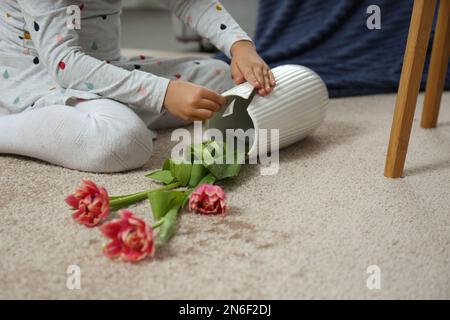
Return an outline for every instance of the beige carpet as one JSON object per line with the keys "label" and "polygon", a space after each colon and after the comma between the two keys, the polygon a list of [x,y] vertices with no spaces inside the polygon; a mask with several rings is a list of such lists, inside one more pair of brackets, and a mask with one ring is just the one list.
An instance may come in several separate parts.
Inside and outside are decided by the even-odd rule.
{"label": "beige carpet", "polygon": [[[82,178],[89,178],[107,187],[112,194],[131,192],[154,186],[143,174],[160,166],[170,152],[170,132],[162,133],[156,143],[156,153],[143,169],[121,174],[89,174],[65,169],[22,157],[0,156],[0,298],[146,298],[151,299],[174,298],[190,299],[205,298],[261,298],[265,299],[292,298],[450,298],[450,278],[449,255],[450,231],[450,93],[444,96],[439,128],[435,130],[420,130],[416,116],[407,162],[406,179],[393,180],[383,177],[384,160],[395,95],[386,95],[332,100],[326,122],[313,136],[281,152],[281,169],[277,176],[260,176],[258,167],[252,166],[244,169],[239,179],[226,185],[231,211],[226,217],[206,217],[185,213],[180,221],[178,233],[169,246],[159,251],[153,259],[134,265],[110,261],[101,255],[101,247],[104,240],[98,231],[84,228],[72,222],[69,211],[63,199]],[[67,267],[73,263],[81,267],[81,290],[66,289]],[[377,264],[381,270],[381,290],[368,290],[366,267]],[[141,216],[150,219],[151,213],[146,202],[133,209]]]}

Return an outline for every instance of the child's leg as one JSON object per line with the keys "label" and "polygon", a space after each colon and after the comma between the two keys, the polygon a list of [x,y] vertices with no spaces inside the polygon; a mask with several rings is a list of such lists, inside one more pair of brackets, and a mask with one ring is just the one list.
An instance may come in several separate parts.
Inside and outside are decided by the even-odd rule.
{"label": "child's leg", "polygon": [[36,158],[65,167],[84,171],[103,172],[116,172],[140,167],[147,162],[152,151],[152,134],[138,116],[125,105],[111,100],[101,99],[81,102],[74,107],[60,105],[45,107],[38,109],[0,117],[0,153],[6,153],[17,154]]}

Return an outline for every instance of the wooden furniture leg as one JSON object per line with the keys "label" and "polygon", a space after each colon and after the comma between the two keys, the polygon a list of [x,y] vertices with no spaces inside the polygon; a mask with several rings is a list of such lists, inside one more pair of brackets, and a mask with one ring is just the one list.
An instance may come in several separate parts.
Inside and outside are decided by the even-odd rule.
{"label": "wooden furniture leg", "polygon": [[445,81],[450,54],[450,0],[440,0],[439,12],[436,27],[430,64],[425,97],[421,123],[422,128],[436,128],[439,111],[443,90],[445,85]]}
{"label": "wooden furniture leg", "polygon": [[415,0],[413,10],[401,76],[392,126],[384,173],[386,177],[397,178],[402,176],[412,125],[418,95],[431,31],[437,0]]}

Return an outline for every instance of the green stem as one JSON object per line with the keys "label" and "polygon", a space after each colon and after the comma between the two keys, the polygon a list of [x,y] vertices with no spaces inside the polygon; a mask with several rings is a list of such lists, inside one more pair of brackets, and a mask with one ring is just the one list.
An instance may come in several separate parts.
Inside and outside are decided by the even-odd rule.
{"label": "green stem", "polygon": [[160,227],[164,222],[164,217],[159,220],[159,221],[152,225],[152,229],[155,229]]}
{"label": "green stem", "polygon": [[166,190],[170,190],[178,187],[182,185],[181,184],[180,182],[174,182],[174,183],[167,185],[157,189],[156,190],[164,191]]}
{"label": "green stem", "polygon": [[204,183],[213,183],[217,180],[211,173],[206,176],[194,187],[188,189],[184,191],[183,197],[179,200],[182,202],[178,204],[171,208],[165,215],[164,222],[159,231],[159,244],[162,245],[166,244],[170,239],[175,231],[175,226],[178,216],[185,205],[188,201],[192,192],[200,185]]}
{"label": "green stem", "polygon": [[149,193],[155,190],[162,190],[160,191],[168,190],[176,188],[180,186],[180,182],[176,182],[162,187],[158,189],[154,189],[123,196],[110,197],[113,199],[110,202],[110,207],[113,208],[118,207],[116,208],[122,207],[125,205],[129,205],[140,201],[147,198]]}
{"label": "green stem", "polygon": [[183,208],[185,206],[189,199],[191,194],[195,189],[196,187],[195,188],[191,188],[186,190],[184,195],[183,198],[181,208]]}
{"label": "green stem", "polygon": [[147,191],[140,192],[132,194],[121,196],[114,197],[110,197],[110,204],[113,205],[117,205],[125,203],[133,200],[138,201],[144,199],[148,194],[151,190],[147,190]]}

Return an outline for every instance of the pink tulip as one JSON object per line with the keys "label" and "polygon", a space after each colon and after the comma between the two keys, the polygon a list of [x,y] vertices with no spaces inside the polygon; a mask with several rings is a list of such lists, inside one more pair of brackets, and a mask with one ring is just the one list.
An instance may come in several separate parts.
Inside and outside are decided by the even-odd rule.
{"label": "pink tulip", "polygon": [[106,219],[110,212],[109,197],[107,191],[103,188],[97,186],[94,182],[87,180],[82,180],[82,183],[75,189],[75,193],[68,196],[64,201],[76,211],[72,215],[72,217],[75,221],[88,227],[94,227]]}
{"label": "pink tulip", "polygon": [[189,202],[189,211],[195,211],[202,214],[222,214],[226,212],[227,208],[225,204],[226,195],[222,188],[218,186],[210,184],[203,184],[192,192]]}
{"label": "pink tulip", "polygon": [[101,226],[100,229],[104,236],[111,239],[112,241],[104,247],[103,251],[106,256],[110,258],[120,258],[125,261],[130,262],[136,262],[141,260],[148,256],[152,256],[154,252],[153,232],[152,227],[148,225],[141,219],[128,210],[123,210],[119,213],[121,218],[113,220]]}

